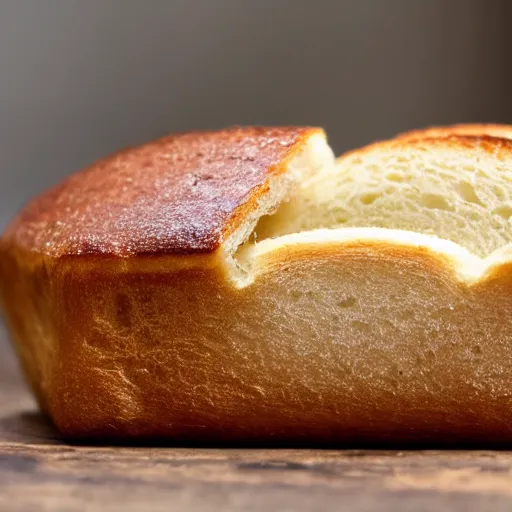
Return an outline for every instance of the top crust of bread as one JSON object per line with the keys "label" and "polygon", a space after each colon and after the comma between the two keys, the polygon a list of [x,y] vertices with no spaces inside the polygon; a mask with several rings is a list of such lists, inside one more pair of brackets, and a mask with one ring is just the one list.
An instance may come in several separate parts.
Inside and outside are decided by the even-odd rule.
{"label": "top crust of bread", "polygon": [[392,139],[374,142],[366,146],[348,151],[337,158],[338,163],[346,159],[356,158],[364,154],[379,150],[418,148],[423,148],[428,151],[435,149],[446,149],[448,148],[473,150],[477,149],[488,153],[499,159],[512,156],[512,130],[510,130],[509,137],[493,135],[487,132],[483,133],[468,133],[466,134],[446,131],[444,134],[425,131],[424,132],[418,131],[416,136],[409,137],[405,134]]}
{"label": "top crust of bread", "polygon": [[3,244],[52,257],[83,255],[115,256],[214,253],[226,238],[243,224],[249,212],[255,208],[258,200],[268,189],[268,179],[284,172],[289,161],[298,154],[312,135],[319,134],[325,138],[323,129],[303,127],[237,127],[221,131],[174,134],[144,145],[116,153],[71,176],[60,185],[34,199],[11,223],[3,237]]}
{"label": "top crust of bread", "polygon": [[512,128],[510,125],[494,124],[455,124],[447,126],[434,126],[422,129],[414,130],[398,134],[395,138],[402,140],[410,140],[426,138],[437,138],[454,136],[458,135],[463,136],[488,136],[508,139],[512,138]]}

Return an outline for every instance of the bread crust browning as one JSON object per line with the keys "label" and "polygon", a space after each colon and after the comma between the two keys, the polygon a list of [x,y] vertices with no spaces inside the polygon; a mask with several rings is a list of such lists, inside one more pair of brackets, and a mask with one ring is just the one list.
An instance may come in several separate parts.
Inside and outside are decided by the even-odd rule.
{"label": "bread crust browning", "polygon": [[[289,244],[256,257],[254,283],[235,291],[215,269],[182,269],[175,272],[116,272],[109,263],[91,259],[88,270],[78,273],[69,259],[51,281],[53,312],[59,331],[50,335],[52,367],[44,394],[47,409],[62,433],[77,438],[150,439],[172,438],[192,442],[299,442],[324,443],[391,442],[508,442],[512,440],[512,414],[509,369],[512,363],[510,347],[512,272],[509,264],[496,267],[479,282],[469,285],[456,277],[455,261],[427,246],[369,240],[334,243]],[[32,317],[31,323],[39,327],[44,318]]]}
{"label": "bread crust browning", "polygon": [[456,136],[487,136],[506,139],[512,139],[512,128],[510,125],[482,123],[483,124],[457,124],[446,126],[434,126],[423,129],[414,130],[398,134],[395,138],[402,140],[409,140],[429,138],[438,138]]}
{"label": "bread crust browning", "polygon": [[210,253],[218,249],[223,240],[237,229],[268,187],[268,178],[283,172],[288,161],[298,153],[312,134],[324,132],[316,128],[290,127],[247,127],[211,132],[195,132],[170,135],[142,146],[118,152],[69,177],[61,184],[31,201],[9,226],[3,237],[2,244],[51,257],[86,255],[119,256]]}
{"label": "bread crust browning", "polygon": [[485,133],[479,134],[466,134],[450,133],[447,131],[446,135],[434,136],[422,135],[419,131],[417,136],[407,137],[407,134],[391,139],[371,143],[361,148],[350,150],[339,156],[336,161],[340,162],[346,159],[357,158],[371,152],[381,149],[383,150],[424,148],[425,150],[440,149],[464,149],[473,150],[477,149],[486,152],[499,159],[512,155],[512,138],[504,137],[499,137]]}

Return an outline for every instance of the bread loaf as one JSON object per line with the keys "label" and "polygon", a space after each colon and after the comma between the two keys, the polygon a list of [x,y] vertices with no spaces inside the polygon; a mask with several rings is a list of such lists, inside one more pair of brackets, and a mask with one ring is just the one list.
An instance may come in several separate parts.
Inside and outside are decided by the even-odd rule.
{"label": "bread loaf", "polygon": [[169,439],[192,442],[353,443],[373,442],[500,443],[512,441],[512,249],[512,141],[483,127],[471,131],[426,132],[370,145],[335,160],[321,130],[309,128],[253,128],[175,135],[108,157],[33,200],[10,224],[0,242],[0,294],[5,315],[26,375],[40,403],[64,435],[78,438]]}

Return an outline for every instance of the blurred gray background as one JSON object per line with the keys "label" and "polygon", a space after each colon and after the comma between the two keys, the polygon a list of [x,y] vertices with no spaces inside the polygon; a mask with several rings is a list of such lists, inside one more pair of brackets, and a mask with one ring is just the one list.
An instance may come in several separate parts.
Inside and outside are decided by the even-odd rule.
{"label": "blurred gray background", "polygon": [[512,2],[503,0],[7,0],[0,0],[0,228],[29,197],[108,152],[176,130],[212,128],[235,124],[309,124],[325,126],[337,152],[407,129],[431,124],[467,121],[511,121],[509,28],[512,17]]}

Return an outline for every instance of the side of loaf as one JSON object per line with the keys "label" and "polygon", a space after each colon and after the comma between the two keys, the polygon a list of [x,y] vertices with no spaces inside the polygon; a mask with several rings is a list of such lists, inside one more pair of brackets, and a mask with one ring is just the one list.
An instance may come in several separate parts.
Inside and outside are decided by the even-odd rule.
{"label": "side of loaf", "polygon": [[23,367],[41,405],[64,435],[77,438],[166,439],[195,442],[361,443],[368,442],[502,443],[512,441],[512,316],[512,258],[509,201],[512,196],[512,142],[487,130],[459,133],[460,127],[448,133],[426,132],[377,143],[334,160],[321,130],[304,128],[235,130],[213,134],[184,135],[189,140],[171,138],[106,159],[32,202],[12,223],[0,241],[0,294],[3,308]]}

